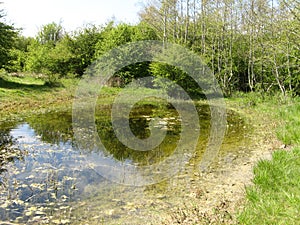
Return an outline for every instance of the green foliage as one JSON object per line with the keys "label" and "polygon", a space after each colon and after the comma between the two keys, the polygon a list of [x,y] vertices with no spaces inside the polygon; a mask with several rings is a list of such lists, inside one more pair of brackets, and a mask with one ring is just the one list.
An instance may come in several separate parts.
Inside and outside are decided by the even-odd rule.
{"label": "green foliage", "polygon": [[[57,74],[64,76],[68,74],[75,74],[82,75],[85,68],[90,64],[94,57],[95,46],[94,46],[99,39],[100,33],[94,26],[85,28],[76,32],[74,35],[66,35],[62,36],[57,34],[57,32],[52,35],[48,31],[48,27],[52,32],[54,24],[44,26],[43,38],[40,33],[36,40],[33,40],[29,47],[29,51],[26,60],[25,70],[32,72],[45,74],[49,76],[49,80],[54,80],[51,78],[59,76]],[[60,30],[63,28],[56,28]]]}
{"label": "green foliage", "polygon": [[236,91],[260,91],[267,92],[280,91],[283,95],[294,94],[299,94],[299,63],[300,9],[299,1],[294,0],[284,1],[232,1],[222,0],[217,3],[211,1],[167,0],[149,3],[140,14],[141,20],[151,26],[156,32],[158,37],[164,42],[178,43],[187,47],[203,57],[203,61],[210,67],[218,81],[225,95],[229,96]]}
{"label": "green foliage", "polygon": [[[0,69],[4,67],[9,61],[10,60],[10,56],[9,52],[11,48],[12,49],[14,44],[14,40],[17,35],[17,33],[14,27],[5,23],[5,22],[0,21]],[[0,20],[3,20],[4,16],[3,12],[4,11],[0,10]]]}
{"label": "green foliage", "polygon": [[132,41],[137,41],[154,40],[158,40],[158,38],[157,34],[154,29],[149,26],[148,24],[141,22],[137,25],[133,26],[133,34],[131,38]]}
{"label": "green foliage", "polygon": [[[300,72],[299,61],[300,57],[299,42],[300,23],[299,2],[292,0],[271,4],[261,1],[246,2],[236,1],[220,1],[220,4],[214,4],[213,1],[197,2],[168,0],[155,4],[150,3],[140,15],[141,20],[138,25],[131,25],[123,23],[117,25],[111,22],[101,27],[93,25],[88,25],[70,33],[65,33],[61,23],[52,23],[42,26],[35,39],[27,39],[21,36],[17,37],[13,27],[4,23],[0,23],[0,67],[5,68],[10,72],[19,71],[58,74],[64,76],[71,74],[83,75],[87,67],[106,52],[118,46],[131,42],[147,40],[161,40],[165,43],[178,43],[190,49],[203,58],[203,62],[209,66],[226,96],[230,96],[236,91],[248,92],[253,91],[273,93],[279,91],[284,95],[300,95]],[[150,68],[150,62],[144,62],[122,68],[115,76],[121,79],[123,85],[129,82],[134,78],[143,77],[152,74],[159,78],[163,72],[167,77],[173,76],[175,82],[181,85],[192,95],[201,94],[195,84],[187,76],[176,69],[155,63]],[[241,21],[238,17],[245,18]],[[3,18],[2,12],[0,17]]]}
{"label": "green foliage", "polygon": [[[167,93],[175,97],[180,97],[182,96],[177,96],[180,92],[176,88],[176,84],[180,86],[188,93],[190,97],[199,97],[203,95],[201,89],[194,79],[186,73],[179,68],[165,63],[152,62],[154,63],[151,63],[149,68],[151,73],[155,77],[154,81],[155,85],[160,87],[167,91]],[[162,79],[167,79],[172,82],[166,82]]]}
{"label": "green foliage", "polygon": [[25,52],[22,51],[18,49],[13,48],[15,49],[11,49],[9,53],[10,59],[8,62],[8,65],[4,67],[10,72],[21,71],[23,71],[24,63],[25,65],[26,56]]}
{"label": "green foliage", "polygon": [[62,24],[57,24],[53,22],[42,26],[42,27],[40,31],[38,32],[37,39],[41,44],[51,44],[55,45],[63,36],[63,29],[61,25]]}
{"label": "green foliage", "polygon": [[147,40],[156,40],[157,36],[153,29],[148,26],[147,24],[141,23],[138,25],[134,26],[123,23],[118,25],[114,27],[113,23],[109,23],[102,33],[102,38],[96,45],[96,57],[100,56],[106,52],[118,46],[131,42]]}
{"label": "green foliage", "polygon": [[[96,50],[95,54],[96,58],[101,56],[105,53],[112,49],[124,44],[132,42],[147,40],[153,40],[157,39],[157,37],[153,29],[152,29],[144,23],[134,26],[126,24],[120,24],[114,27],[112,22],[103,30],[101,39],[96,45]],[[138,78],[148,76],[150,75],[149,70],[149,62],[140,62],[142,63],[137,63],[133,65],[129,65],[120,69],[114,76],[120,78],[122,82],[121,86],[130,82],[134,78]],[[125,62],[127,58],[122,58],[119,60]]]}
{"label": "green foliage", "polygon": [[25,66],[29,49],[30,44],[32,43],[34,39],[32,38],[27,38],[20,35],[18,35],[15,39],[14,46],[9,52],[9,60],[5,68],[6,69],[10,72],[20,72],[25,71]]}
{"label": "green foliage", "polygon": [[106,52],[116,47],[129,42],[131,41],[132,31],[132,27],[126,24],[121,24],[114,28],[112,23],[110,23],[106,28],[103,33],[102,39],[96,44],[96,56],[100,56]]}
{"label": "green foliage", "polygon": [[205,85],[208,89],[212,81],[209,76],[204,75],[207,71],[205,67],[201,67],[204,66],[196,60],[195,55],[191,53],[188,55],[184,48],[178,48],[173,45],[167,48],[160,54],[156,56],[155,61],[150,64],[149,72],[155,77],[154,81],[155,85],[159,86],[166,90],[170,94],[175,97],[183,98],[182,93],[179,89],[184,89],[188,94],[191,98],[203,97],[202,87],[203,89]]}
{"label": "green foliage", "polygon": [[102,34],[105,30],[100,29],[93,25],[89,25],[76,31],[71,35],[68,36],[66,43],[72,55],[71,59],[69,63],[70,64],[70,68],[69,72],[77,74],[81,76],[84,72],[87,67],[92,63],[95,58],[95,53],[97,50],[97,43],[103,39]]}
{"label": "green foliage", "polygon": [[48,70],[53,74],[60,74],[61,76],[65,76],[69,73],[75,72],[73,70],[74,65],[71,63],[74,62],[75,57],[72,51],[70,43],[70,37],[66,35],[58,42],[57,43],[54,48],[53,48],[48,52],[50,61],[48,64]]}
{"label": "green foliage", "polygon": [[51,87],[59,87],[63,86],[59,79],[60,78],[60,74],[48,73],[44,79],[45,81],[45,85]]}
{"label": "green foliage", "polygon": [[33,40],[29,46],[28,49],[29,51],[27,57],[25,66],[25,70],[30,72],[41,73],[45,72],[45,70],[49,70],[49,67],[51,63],[50,57],[50,52],[53,48],[54,47],[50,44],[51,45],[46,44],[42,44],[38,41],[37,40]]}
{"label": "green foliage", "polygon": [[[54,23],[50,23],[52,24],[45,25],[39,33],[36,39],[30,40],[30,43],[28,47],[28,51],[26,55],[25,66],[25,71],[40,73],[53,77],[57,76],[56,74],[66,75],[67,73],[71,72],[72,67],[73,55],[71,51],[70,39],[68,35],[62,36],[62,26]],[[53,79],[49,77],[49,80],[53,80]]]}

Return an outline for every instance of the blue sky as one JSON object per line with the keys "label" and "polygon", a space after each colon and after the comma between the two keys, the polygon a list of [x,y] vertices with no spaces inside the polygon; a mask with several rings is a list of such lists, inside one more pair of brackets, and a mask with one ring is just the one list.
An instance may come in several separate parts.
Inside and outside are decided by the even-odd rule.
{"label": "blue sky", "polygon": [[79,27],[82,27],[84,24],[91,23],[99,25],[106,23],[114,17],[119,23],[121,21],[131,23],[136,23],[138,20],[138,13],[142,8],[142,0],[2,0],[1,8],[4,8],[7,16],[6,21],[15,25],[14,27],[23,28],[23,35],[28,36],[34,36],[42,25],[53,22],[62,22],[63,27],[68,31],[74,30]]}

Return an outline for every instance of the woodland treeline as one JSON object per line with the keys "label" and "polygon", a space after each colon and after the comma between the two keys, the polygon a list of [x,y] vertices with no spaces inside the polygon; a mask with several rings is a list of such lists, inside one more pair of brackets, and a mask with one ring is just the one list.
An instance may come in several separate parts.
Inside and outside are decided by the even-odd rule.
{"label": "woodland treeline", "polygon": [[[140,22],[135,25],[110,22],[101,26],[87,25],[73,32],[66,32],[60,23],[53,23],[44,25],[35,37],[23,37],[15,27],[4,22],[4,11],[1,12],[0,35],[0,67],[10,72],[28,72],[45,74],[48,78],[60,76],[81,76],[89,65],[105,52],[119,45],[134,41],[147,40],[160,40],[164,43],[175,43],[185,46],[201,56],[205,63],[210,67],[218,81],[225,95],[229,96],[236,91],[280,92],[284,95],[300,95],[300,2],[296,0],[148,0],[139,14]],[[181,69],[155,62],[145,62],[124,68],[116,74],[125,84],[134,78],[146,76],[165,77],[172,79],[179,84],[189,84],[190,93],[198,94],[197,87]]]}

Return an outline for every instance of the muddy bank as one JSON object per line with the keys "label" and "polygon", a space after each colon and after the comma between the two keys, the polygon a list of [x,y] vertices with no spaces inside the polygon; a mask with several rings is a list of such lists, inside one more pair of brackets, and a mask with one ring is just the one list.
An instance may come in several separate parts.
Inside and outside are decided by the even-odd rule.
{"label": "muddy bank", "polygon": [[213,170],[208,173],[199,174],[202,182],[195,187],[195,191],[191,193],[190,201],[182,207],[173,210],[164,223],[179,224],[237,224],[237,213],[242,210],[245,202],[245,186],[252,185],[253,169],[257,162],[262,159],[271,159],[273,150],[280,149],[287,147],[276,138],[275,129],[277,124],[265,115],[258,115],[258,113],[248,109],[249,110],[243,112],[248,123],[252,125],[253,129],[249,136],[251,152],[243,157],[242,154],[238,157],[234,155],[230,155],[224,158],[219,158],[219,162],[224,161],[217,170]]}

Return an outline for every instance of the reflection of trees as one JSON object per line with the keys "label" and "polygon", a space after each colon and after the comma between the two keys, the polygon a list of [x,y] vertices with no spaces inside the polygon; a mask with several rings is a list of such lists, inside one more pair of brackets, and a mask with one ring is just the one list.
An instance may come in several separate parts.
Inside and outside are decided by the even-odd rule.
{"label": "reflection of trees", "polygon": [[[156,148],[150,151],[136,151],[128,148],[120,142],[117,138],[115,134],[109,117],[97,117],[96,121],[97,129],[100,138],[107,151],[106,153],[112,155],[116,159],[122,161],[129,160],[140,165],[153,164],[158,162],[166,158],[173,153],[176,147],[178,141],[180,137],[180,126],[175,126],[174,124],[174,129],[168,131],[167,135],[162,143]],[[148,105],[147,107],[134,107],[132,112],[130,116],[129,123],[132,133],[138,137],[142,139],[147,138],[151,135],[148,128],[149,122],[146,117],[141,117],[141,115],[148,116],[153,116],[153,112],[157,116],[162,118],[168,115],[169,116],[170,112],[163,111],[159,112]],[[178,115],[173,112],[173,116]]]}
{"label": "reflection of trees", "polygon": [[[179,138],[178,136],[172,135],[168,132],[166,137],[160,146],[150,151],[136,151],[128,148],[121,143],[117,138],[114,133],[111,123],[106,121],[97,121],[98,133],[104,146],[106,147],[107,153],[111,154],[116,159],[122,161],[126,160],[130,160],[134,163],[143,164],[152,164],[160,161],[164,159],[169,156],[173,152],[176,147],[176,144]],[[145,124],[145,119],[138,119],[130,120],[131,128],[133,131],[133,133],[137,133],[141,131],[140,135],[137,136],[141,138],[146,135],[141,135],[146,133],[143,128],[143,124]]]}
{"label": "reflection of trees", "polygon": [[12,146],[14,142],[13,138],[10,134],[10,130],[17,124],[13,124],[11,123],[9,124],[0,124],[1,128],[0,129],[0,174],[5,171],[4,166],[8,163],[12,161],[17,157],[18,157],[18,152],[17,150],[12,148]]}
{"label": "reflection of trees", "polygon": [[[129,148],[119,141],[114,132],[111,122],[111,105],[101,105],[101,107],[97,106],[96,111],[95,120],[98,134],[106,150],[105,154],[109,155],[120,161],[124,161],[128,160],[141,165],[149,164],[153,164],[161,161],[173,154],[180,137],[181,125],[178,121],[170,127],[169,124],[166,137],[159,147],[150,151],[136,151]],[[41,136],[41,140],[49,143],[56,144],[63,142],[72,141],[73,136],[72,119],[71,112],[53,112],[32,117],[26,120],[34,130],[37,135]],[[150,117],[169,118],[174,117],[178,118],[178,114],[174,108],[167,104],[159,105],[146,104],[142,105],[135,105],[130,114],[130,127],[133,134],[137,137],[143,139],[148,138],[151,134],[149,128]],[[200,128],[200,137],[198,147],[198,151],[195,153],[196,161],[200,160],[208,140],[210,127],[210,110],[208,105],[198,105],[197,108],[199,116]],[[230,114],[228,120],[228,121],[236,126],[229,127],[228,134],[232,134],[237,128],[236,122],[239,120]],[[86,138],[85,138],[87,146],[84,151],[93,150],[93,146],[88,147],[88,143],[92,143],[87,135],[91,133],[83,129],[82,131]],[[238,132],[233,135],[235,136],[239,136],[240,128]],[[232,128],[235,130],[231,132]]]}
{"label": "reflection of trees", "polygon": [[[115,135],[111,122],[110,111],[111,107],[101,107],[101,109],[97,110],[98,114],[96,114],[96,123],[98,134],[107,150],[106,154],[111,155],[116,159],[122,161],[129,160],[140,164],[155,163],[169,156],[173,152],[176,147],[176,144],[179,138],[180,128],[168,131],[167,136],[161,145],[157,148],[151,151],[142,152],[129,149],[120,142]],[[71,113],[65,112],[51,112],[49,113],[33,116],[27,119],[27,123],[32,127],[37,135],[41,136],[42,141],[54,144],[62,142],[72,141],[73,136],[72,119]],[[145,107],[145,106],[134,107],[133,111],[130,116],[130,127],[132,131],[137,137],[142,139],[149,137],[150,133],[148,129],[149,120],[140,116],[143,115],[162,117],[170,116],[170,112],[166,112],[166,110],[149,105]],[[85,135],[89,132],[83,132]],[[88,142],[91,139],[86,138]]]}
{"label": "reflection of trees", "polygon": [[27,119],[27,121],[32,128],[34,129],[36,134],[40,136],[42,141],[47,142],[53,144],[59,144],[60,142],[64,142],[64,143],[72,139],[73,134],[72,125],[72,118],[71,113],[65,112],[50,112],[52,113],[48,113],[35,116],[32,117]]}
{"label": "reflection of trees", "polygon": [[9,145],[11,145],[13,141],[11,140],[13,140],[11,135],[9,133],[10,130],[8,129],[4,130],[0,130],[0,149],[2,149],[6,146]]}

